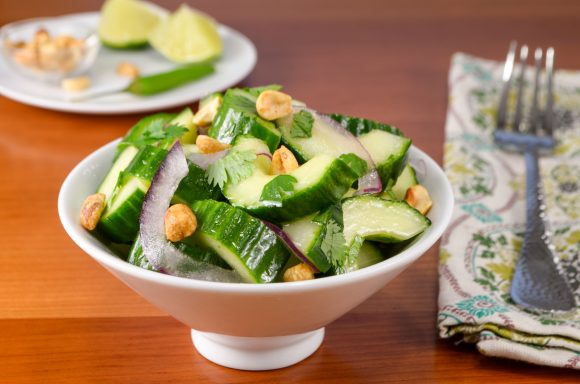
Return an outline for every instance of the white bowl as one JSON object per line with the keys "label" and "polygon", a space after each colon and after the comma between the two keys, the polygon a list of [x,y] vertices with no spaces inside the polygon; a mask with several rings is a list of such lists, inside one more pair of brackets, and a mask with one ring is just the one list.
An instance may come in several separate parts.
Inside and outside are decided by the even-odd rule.
{"label": "white bowl", "polygon": [[[19,21],[4,25],[0,30],[0,55],[9,66],[17,73],[35,80],[39,80],[58,85],[59,81],[67,77],[74,77],[86,73],[92,68],[100,48],[100,43],[95,29],[88,25],[74,21],[67,17],[59,17],[55,18],[36,18]],[[84,41],[81,55],[72,68],[64,69],[43,69],[25,66],[13,59],[13,55],[16,50],[9,47],[6,42],[31,42],[36,32],[41,29],[46,30],[52,38],[64,35]]]}
{"label": "white bowl", "polygon": [[61,187],[58,203],[59,215],[65,230],[77,245],[113,274],[150,302],[191,328],[194,345],[203,356],[218,364],[233,368],[249,370],[262,370],[280,368],[297,363],[316,351],[323,339],[324,327],[361,303],[379,290],[427,251],[438,240],[449,223],[453,206],[453,193],[445,174],[431,158],[415,147],[410,148],[409,160],[416,168],[420,182],[428,188],[434,203],[429,215],[433,225],[409,247],[399,254],[375,265],[347,274],[300,282],[267,284],[242,284],[207,282],[176,277],[139,268],[122,260],[80,226],[78,218],[81,204],[87,195],[94,193],[111,164],[117,143],[114,141],[97,150],[82,161],[72,170]]}

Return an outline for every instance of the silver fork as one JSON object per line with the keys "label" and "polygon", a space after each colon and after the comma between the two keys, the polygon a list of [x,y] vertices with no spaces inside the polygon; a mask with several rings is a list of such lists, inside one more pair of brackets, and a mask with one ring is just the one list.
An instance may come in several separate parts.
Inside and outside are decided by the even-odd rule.
{"label": "silver fork", "polygon": [[529,48],[525,45],[520,48],[520,59],[521,65],[517,81],[516,106],[512,129],[506,125],[508,97],[515,61],[517,44],[514,40],[510,46],[503,73],[503,85],[497,117],[497,129],[494,134],[494,139],[498,145],[523,152],[526,166],[526,226],[524,240],[517,263],[511,287],[511,295],[514,302],[525,307],[546,310],[572,310],[576,305],[573,293],[569,285],[558,269],[558,261],[553,252],[554,248],[550,241],[550,234],[546,229],[543,196],[539,177],[538,152],[546,150],[551,151],[555,145],[553,134],[553,93],[554,49],[549,47],[546,51],[546,104],[543,114],[539,108],[539,92],[543,58],[543,51],[539,47],[534,51],[535,73],[533,88],[533,94],[531,110],[527,119],[523,118],[523,96],[525,72]]}

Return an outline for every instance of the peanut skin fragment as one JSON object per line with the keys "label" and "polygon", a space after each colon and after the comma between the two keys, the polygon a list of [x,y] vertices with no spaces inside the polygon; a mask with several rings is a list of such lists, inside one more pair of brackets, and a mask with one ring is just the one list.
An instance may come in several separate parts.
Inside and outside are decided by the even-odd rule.
{"label": "peanut skin fragment", "polygon": [[198,135],[196,140],[196,144],[199,150],[203,153],[213,153],[221,151],[227,149],[231,148],[231,144],[222,143],[215,139],[205,135]]}
{"label": "peanut skin fragment", "polygon": [[104,210],[106,203],[106,198],[105,194],[101,193],[97,193],[89,196],[85,200],[81,208],[80,215],[80,222],[83,227],[88,230],[91,231],[95,229]]}
{"label": "peanut skin fragment", "polygon": [[260,93],[260,94],[256,102],[256,109],[259,116],[266,120],[271,121],[288,115],[292,113],[292,97],[279,91],[267,90]]}
{"label": "peanut skin fragment", "polygon": [[428,190],[423,186],[418,184],[408,188],[405,197],[405,201],[424,215],[426,215],[432,206],[432,201],[429,194]]}
{"label": "peanut skin fragment", "polygon": [[307,280],[311,280],[315,278],[312,269],[308,265],[304,263],[299,264],[287,269],[284,273],[283,278],[283,282],[290,282]]}
{"label": "peanut skin fragment", "polygon": [[272,161],[270,170],[272,174],[276,175],[289,173],[300,167],[294,155],[289,149],[282,145],[280,148],[275,151],[272,157]]}
{"label": "peanut skin fragment", "polygon": [[197,230],[197,220],[195,215],[187,205],[181,204],[176,204],[168,208],[166,212],[164,221],[165,233],[167,239],[172,242],[180,241],[192,235]]}

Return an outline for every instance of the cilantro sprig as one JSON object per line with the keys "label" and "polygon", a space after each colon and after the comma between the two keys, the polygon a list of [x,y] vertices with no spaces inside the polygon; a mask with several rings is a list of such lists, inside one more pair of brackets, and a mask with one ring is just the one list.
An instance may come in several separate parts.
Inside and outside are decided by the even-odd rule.
{"label": "cilantro sprig", "polygon": [[312,130],[314,122],[314,119],[311,113],[305,110],[301,110],[301,111],[293,115],[292,124],[290,128],[290,136],[297,138],[308,138],[312,136]]}
{"label": "cilantro sprig", "polygon": [[207,168],[206,174],[210,183],[218,186],[222,189],[226,182],[238,183],[251,175],[253,171],[254,167],[253,163],[256,158],[256,154],[250,150],[242,151],[232,150],[226,155],[216,161]]}
{"label": "cilantro sprig", "polygon": [[162,147],[171,146],[173,142],[187,132],[189,130],[182,126],[174,124],[167,124],[160,120],[154,120],[147,128],[140,137],[135,140],[133,144],[139,147],[141,146],[158,144]]}
{"label": "cilantro sprig", "polygon": [[323,252],[329,259],[335,270],[340,273],[343,273],[344,265],[344,258],[346,251],[346,245],[342,227],[334,219],[329,219],[326,224],[324,236],[320,245]]}

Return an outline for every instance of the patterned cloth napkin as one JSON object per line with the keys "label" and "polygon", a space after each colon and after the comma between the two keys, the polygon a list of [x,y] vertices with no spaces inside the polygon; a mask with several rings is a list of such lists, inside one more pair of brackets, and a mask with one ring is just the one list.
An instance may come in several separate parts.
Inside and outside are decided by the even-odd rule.
{"label": "patterned cloth napkin", "polygon": [[[474,343],[482,354],[520,360],[538,364],[580,369],[580,307],[569,313],[554,313],[522,309],[513,304],[509,292],[514,266],[522,243],[525,224],[525,167],[522,154],[501,152],[494,143],[492,136],[501,86],[502,63],[483,60],[459,53],[453,56],[449,78],[450,97],[447,115],[444,159],[445,169],[454,189],[456,203],[451,223],[441,242],[439,273],[440,283],[438,326],[443,339],[461,334],[464,341]],[[580,72],[558,71],[555,76],[555,123],[558,128],[558,144],[554,155],[540,159],[540,167],[548,214],[548,226],[553,234],[553,243],[570,284],[575,291],[577,303],[580,303]]]}

